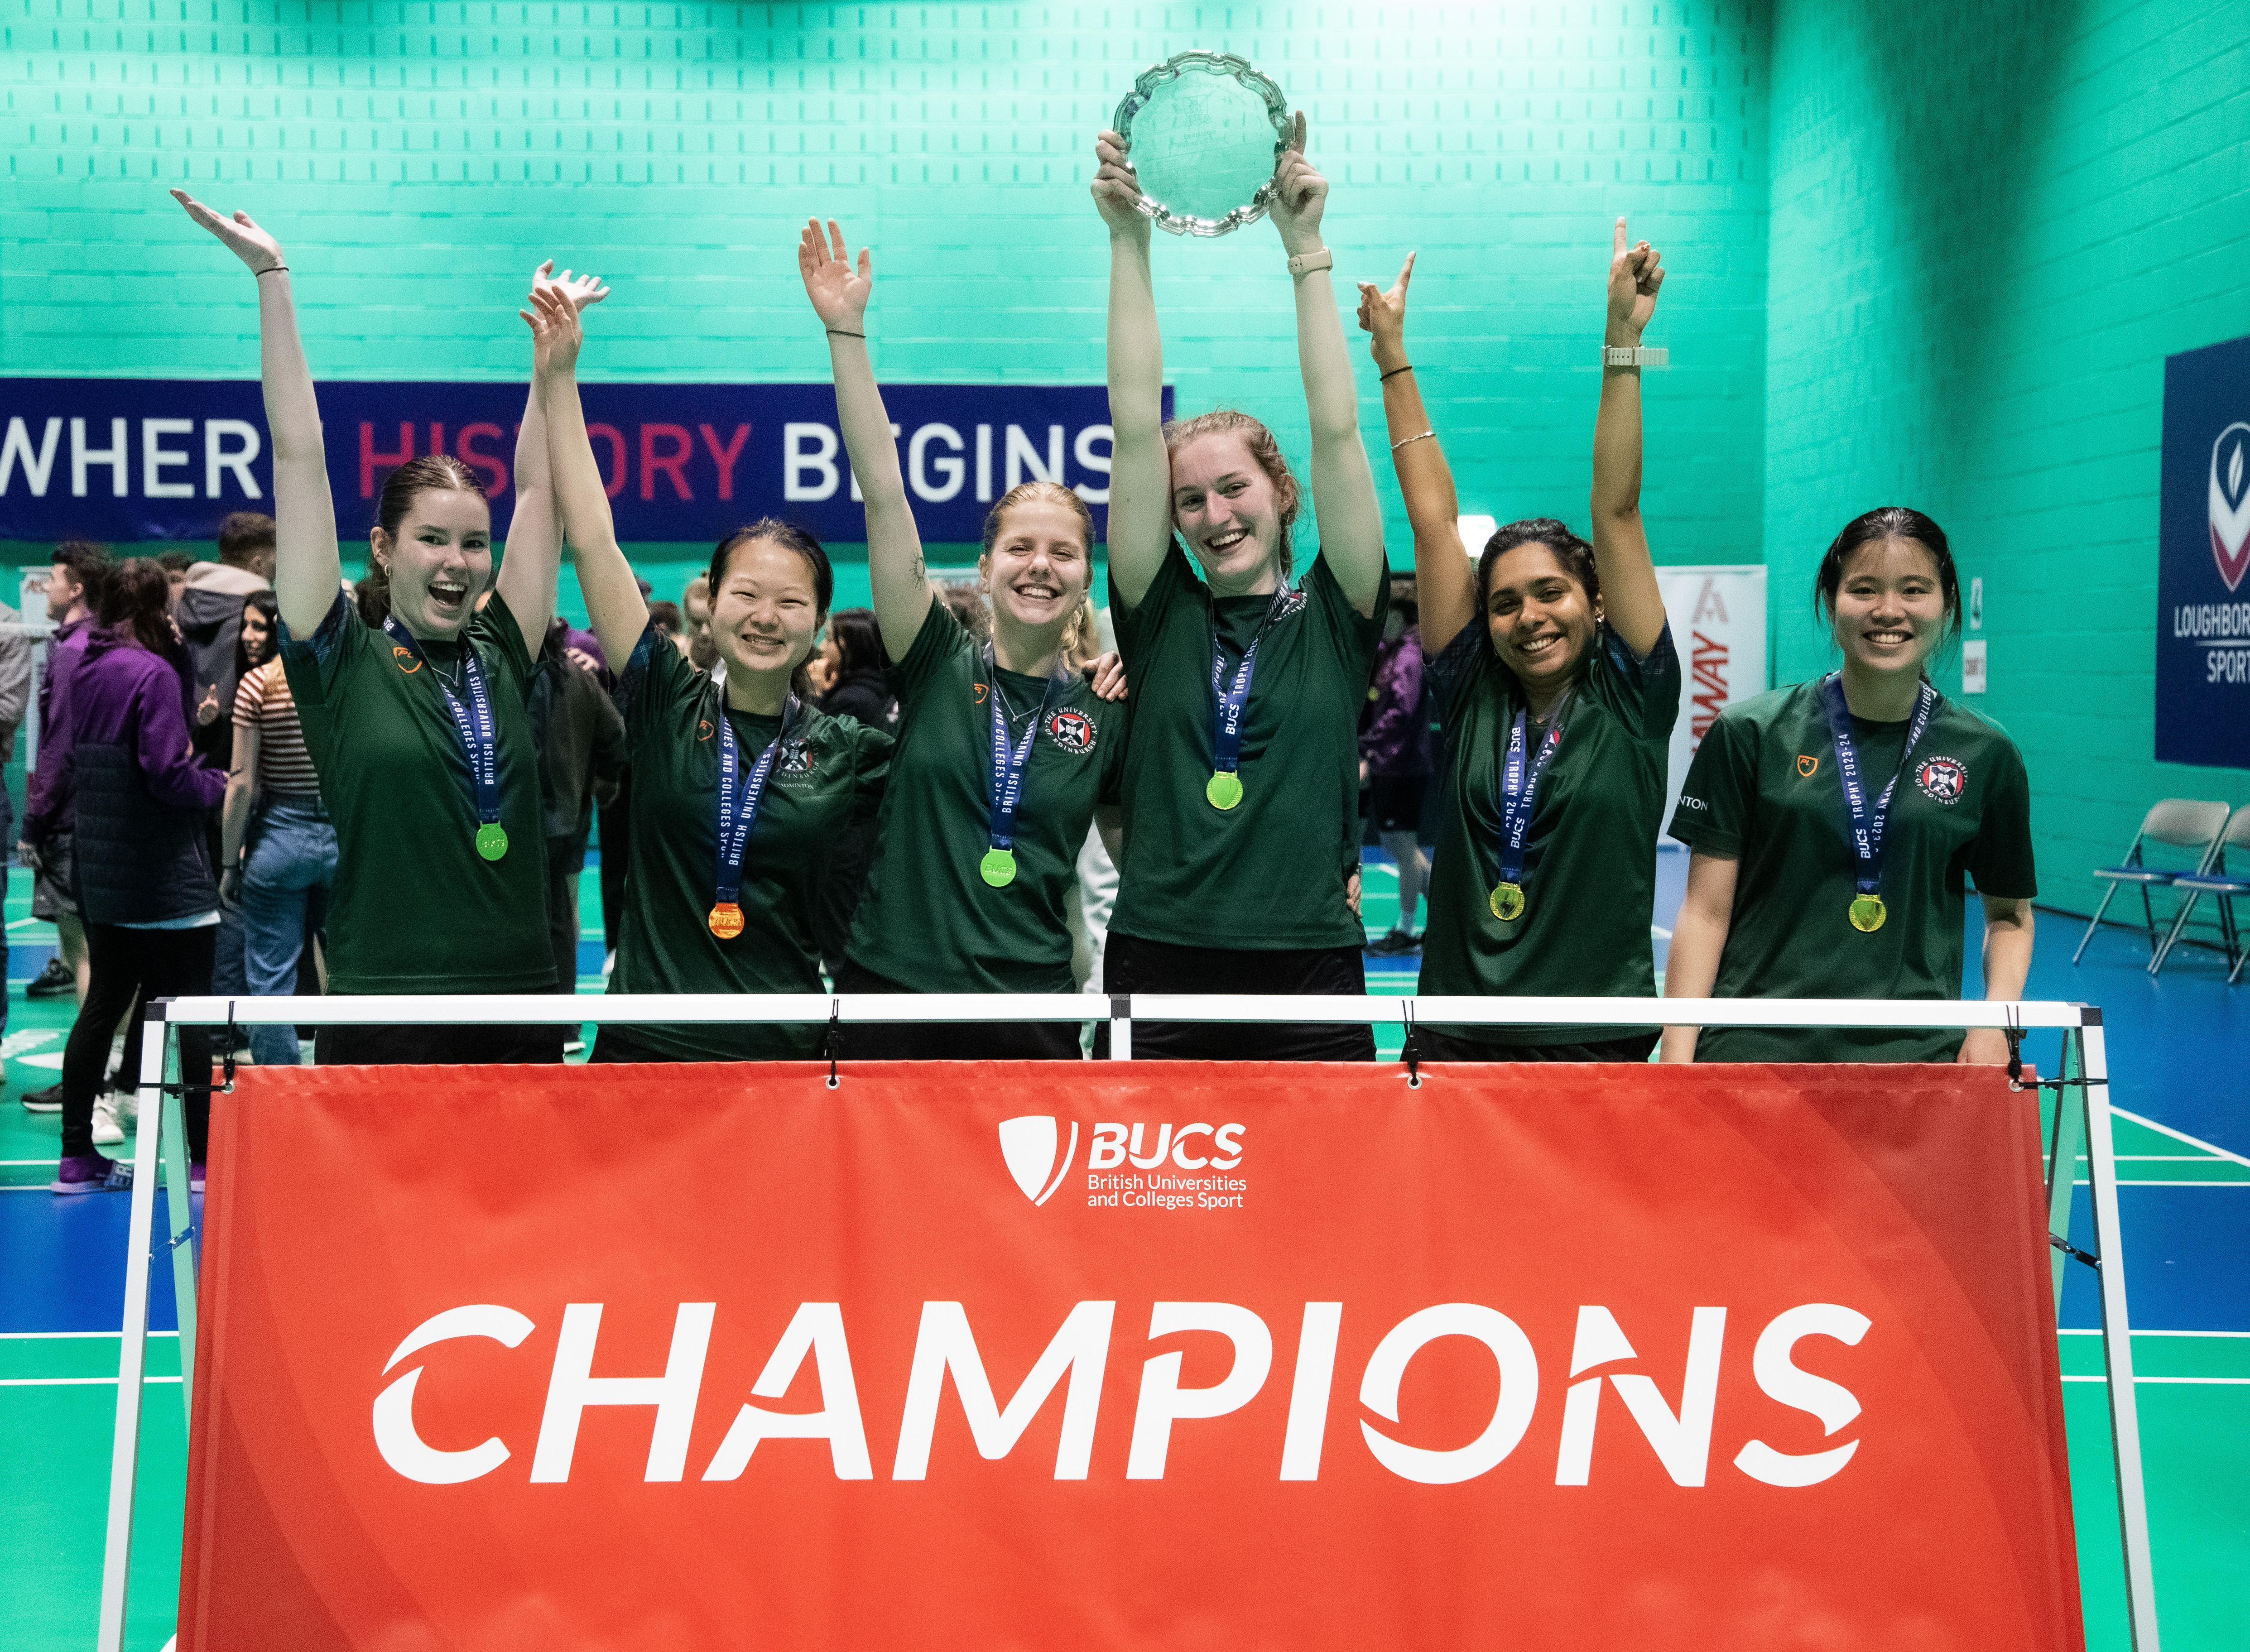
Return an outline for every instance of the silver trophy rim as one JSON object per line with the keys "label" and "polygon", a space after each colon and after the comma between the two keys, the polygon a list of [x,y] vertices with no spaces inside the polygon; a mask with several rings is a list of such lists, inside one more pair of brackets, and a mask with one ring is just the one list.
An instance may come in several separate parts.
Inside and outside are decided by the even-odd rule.
{"label": "silver trophy rim", "polygon": [[[1278,84],[1238,54],[1191,48],[1142,71],[1118,106],[1112,127],[1125,141],[1129,158],[1132,119],[1159,88],[1191,71],[1230,77],[1262,98],[1276,131],[1276,165],[1294,129],[1287,102]],[[1275,197],[1275,184],[1269,176],[1254,192],[1250,202],[1219,218],[1206,218],[1170,208],[1142,189],[1135,196],[1135,207],[1168,234],[1216,237],[1265,217]]]}

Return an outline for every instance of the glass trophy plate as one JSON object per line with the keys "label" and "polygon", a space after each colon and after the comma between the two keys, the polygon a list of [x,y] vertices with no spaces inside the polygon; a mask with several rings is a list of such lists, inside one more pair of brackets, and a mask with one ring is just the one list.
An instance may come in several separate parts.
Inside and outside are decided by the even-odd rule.
{"label": "glass trophy plate", "polygon": [[1228,233],[1265,216],[1274,196],[1274,169],[1292,133],[1292,117],[1280,86],[1238,55],[1196,50],[1181,52],[1141,74],[1117,109],[1113,129],[1125,140],[1141,189],[1137,204],[1159,227],[1172,234],[1211,237]]}

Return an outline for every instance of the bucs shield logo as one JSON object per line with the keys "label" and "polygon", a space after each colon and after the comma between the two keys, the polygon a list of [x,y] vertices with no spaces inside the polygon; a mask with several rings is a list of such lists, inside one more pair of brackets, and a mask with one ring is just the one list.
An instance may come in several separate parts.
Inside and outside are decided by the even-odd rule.
{"label": "bucs shield logo", "polygon": [[1819,767],[1818,756],[1801,754],[1796,758],[1796,768],[1801,777],[1809,778],[1815,774]]}
{"label": "bucs shield logo", "polygon": [[1070,753],[1082,754],[1093,749],[1096,738],[1096,728],[1092,719],[1080,711],[1066,709],[1055,712],[1047,723],[1047,733],[1055,745]]}
{"label": "bucs shield logo", "polygon": [[2250,423],[2236,422],[2223,430],[2212,448],[2208,491],[2208,520],[2212,554],[2219,576],[2231,594],[2235,591],[2250,570],[2250,461],[2246,461],[2246,447],[2250,447]]}
{"label": "bucs shield logo", "polygon": [[1956,760],[1946,757],[1933,757],[1924,761],[1916,771],[1916,782],[1924,794],[1939,803],[1950,806],[1958,800],[1965,786],[1966,768]]}

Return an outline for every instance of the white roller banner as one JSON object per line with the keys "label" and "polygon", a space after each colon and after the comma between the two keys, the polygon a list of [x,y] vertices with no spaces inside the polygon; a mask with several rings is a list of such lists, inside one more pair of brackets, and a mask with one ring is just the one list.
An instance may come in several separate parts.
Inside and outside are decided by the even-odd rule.
{"label": "white roller banner", "polygon": [[1684,678],[1681,712],[1671,740],[1668,767],[1669,796],[1676,798],[1700,740],[1723,708],[1763,692],[1769,685],[1766,607],[1766,568],[1762,565],[1715,565],[1708,566],[1660,566],[1656,570]]}

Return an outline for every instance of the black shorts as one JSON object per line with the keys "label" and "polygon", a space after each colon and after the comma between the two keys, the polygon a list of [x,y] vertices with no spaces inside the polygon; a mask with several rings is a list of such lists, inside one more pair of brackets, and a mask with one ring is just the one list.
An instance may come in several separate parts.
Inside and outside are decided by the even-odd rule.
{"label": "black shorts", "polygon": [[[1083,1060],[1080,1022],[909,1022],[845,1023],[839,1027],[839,1061],[946,1060]],[[838,993],[902,994],[913,990],[863,967],[847,958],[834,981]],[[1102,1013],[1102,1000],[1087,997],[1089,1020]]]}
{"label": "black shorts", "polygon": [[314,1065],[562,1063],[566,1029],[561,1025],[323,1025],[315,1029]]}
{"label": "black shorts", "polygon": [[[1103,963],[1104,990],[1109,993],[1364,995],[1363,954],[1358,946],[1273,951],[1176,946],[1121,933],[1113,928],[1108,938]],[[1376,1057],[1372,1028],[1365,1024],[1215,1023],[1151,1022],[1134,1020],[1132,1054],[1135,1059],[1288,1061],[1371,1061]],[[1107,1024],[1097,1028],[1094,1053],[1098,1059],[1108,1053]]]}
{"label": "black shorts", "polygon": [[630,1025],[602,1026],[587,1058],[588,1064],[619,1063],[676,1063],[698,1059],[658,1050],[639,1041]]}
{"label": "black shorts", "polygon": [[1391,776],[1376,775],[1371,777],[1369,817],[1378,832],[1419,832],[1424,797],[1428,781],[1425,775]]}
{"label": "black shorts", "polygon": [[62,916],[79,917],[74,872],[74,831],[58,831],[50,835],[38,848],[38,865],[35,871],[31,912],[31,917],[50,923]]}
{"label": "black shorts", "polygon": [[1625,1063],[1646,1062],[1661,1036],[1653,1031],[1602,1042],[1564,1044],[1517,1044],[1473,1041],[1425,1028],[1416,1031],[1420,1059],[1432,1062],[1513,1062]]}

